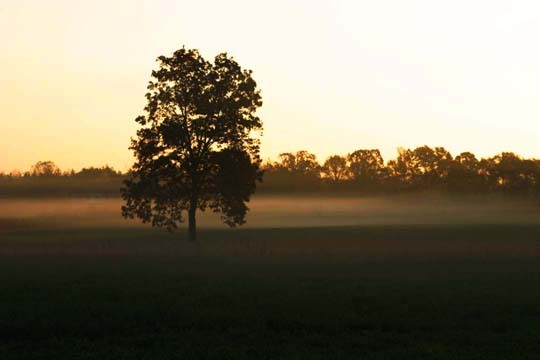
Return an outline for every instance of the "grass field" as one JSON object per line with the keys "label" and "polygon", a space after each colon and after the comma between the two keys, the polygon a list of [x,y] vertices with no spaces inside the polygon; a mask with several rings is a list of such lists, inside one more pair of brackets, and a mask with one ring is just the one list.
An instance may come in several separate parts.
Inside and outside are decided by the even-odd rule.
{"label": "grass field", "polygon": [[118,214],[118,199],[28,200],[0,200],[0,359],[447,359],[537,359],[540,352],[540,209],[536,203],[499,199],[448,199],[411,196],[391,199],[255,198],[247,227],[233,230],[225,229],[210,215],[202,216],[201,246],[186,243],[184,233],[173,234],[122,220]]}

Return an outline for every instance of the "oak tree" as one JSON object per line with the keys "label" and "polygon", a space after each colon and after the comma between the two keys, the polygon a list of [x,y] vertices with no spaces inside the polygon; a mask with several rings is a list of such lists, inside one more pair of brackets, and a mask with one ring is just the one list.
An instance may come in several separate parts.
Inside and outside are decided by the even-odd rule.
{"label": "oak tree", "polygon": [[136,121],[140,126],[129,148],[134,152],[135,162],[121,191],[125,204],[122,208],[123,217],[140,218],[144,222],[174,231],[184,220],[187,213],[190,240],[196,240],[196,211],[210,209],[220,214],[223,221],[231,227],[244,223],[248,208],[246,204],[255,189],[257,181],[261,180],[258,133],[262,130],[262,122],[255,112],[262,104],[260,92],[250,70],[242,69],[236,61],[225,53],[217,55],[213,62],[205,60],[197,50],[182,48],[169,57],[162,56],[158,58],[159,68],[153,72],[146,96],[147,102],[144,115],[137,117]]}

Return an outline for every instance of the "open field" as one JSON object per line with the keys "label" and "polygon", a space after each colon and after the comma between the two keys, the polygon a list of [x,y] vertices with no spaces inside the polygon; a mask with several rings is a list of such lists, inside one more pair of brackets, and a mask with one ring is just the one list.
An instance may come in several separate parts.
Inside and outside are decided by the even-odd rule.
{"label": "open field", "polygon": [[[405,194],[400,196],[360,197],[335,196],[331,197],[301,196],[264,196],[256,197],[248,204],[251,210],[247,218],[247,223],[241,228],[277,228],[368,225],[439,224],[527,224],[540,223],[540,200],[522,200],[511,197],[484,196],[452,197],[434,194],[424,195]],[[61,228],[72,227],[142,227],[140,223],[123,219],[119,211],[123,200],[116,198],[78,198],[24,199],[0,198],[0,226],[5,227],[9,224],[24,223],[25,227]],[[198,223],[204,228],[226,228],[213,213],[205,212],[198,215]]]}
{"label": "open field", "polygon": [[211,215],[202,216],[201,247],[186,243],[184,233],[171,234],[123,220],[118,216],[118,199],[28,200],[1,200],[0,213],[0,359],[329,359],[536,359],[540,350],[540,211],[536,203],[491,198],[450,200],[443,198],[410,196],[390,199],[255,198],[246,228],[231,230],[223,228]]}

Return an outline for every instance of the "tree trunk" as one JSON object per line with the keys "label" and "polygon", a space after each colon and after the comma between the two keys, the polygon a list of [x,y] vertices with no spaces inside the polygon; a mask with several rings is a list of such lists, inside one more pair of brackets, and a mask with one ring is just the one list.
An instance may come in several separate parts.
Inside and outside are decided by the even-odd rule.
{"label": "tree trunk", "polygon": [[192,243],[197,241],[196,226],[196,212],[197,206],[196,202],[192,202],[189,209],[188,214],[188,229],[189,239]]}

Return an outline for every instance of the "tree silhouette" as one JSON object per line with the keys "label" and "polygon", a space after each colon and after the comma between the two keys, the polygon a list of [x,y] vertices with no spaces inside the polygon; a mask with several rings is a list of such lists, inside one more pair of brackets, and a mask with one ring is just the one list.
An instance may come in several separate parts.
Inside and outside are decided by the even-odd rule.
{"label": "tree silhouette", "polygon": [[478,170],[479,164],[478,160],[474,154],[470,152],[462,152],[462,153],[455,157],[455,161],[465,169],[474,172]]}
{"label": "tree silhouette", "polygon": [[437,147],[433,149],[427,146],[422,146],[413,150],[412,155],[412,162],[413,166],[412,171],[416,185],[427,188],[434,186],[440,185],[442,179],[447,175],[449,167],[453,159],[451,154],[442,147]]}
{"label": "tree silhouette", "polygon": [[280,159],[280,163],[276,166],[281,167],[292,173],[301,174],[301,175],[319,177],[320,170],[320,166],[317,160],[315,155],[304,150],[295,152],[297,154],[287,153],[283,153],[279,155]]}
{"label": "tree silhouette", "polygon": [[474,154],[470,152],[463,152],[456,157],[449,167],[446,182],[449,190],[456,192],[479,192],[484,190],[485,182],[482,175],[480,173],[480,163]]}
{"label": "tree silhouette", "polygon": [[357,150],[347,155],[347,160],[349,164],[349,171],[353,180],[360,183],[365,186],[366,185],[370,186],[374,184],[379,180],[384,168],[384,162],[379,150],[373,149],[369,150]]}
{"label": "tree silhouette", "polygon": [[387,169],[391,182],[394,186],[407,187],[412,185],[413,181],[413,176],[415,172],[415,166],[413,160],[413,153],[411,150],[400,147],[398,150],[398,154],[397,158],[389,161],[387,165]]}
{"label": "tree silhouette", "polygon": [[348,171],[346,158],[342,156],[338,155],[333,155],[328,157],[322,167],[322,171],[325,176],[331,180],[336,181],[345,180],[348,176]]}
{"label": "tree silhouette", "polygon": [[320,184],[320,175],[321,169],[315,155],[304,150],[293,153],[281,153],[279,156],[279,161],[266,168],[265,173],[265,182],[273,181],[278,184],[281,189],[300,190],[308,188],[317,188]]}
{"label": "tree silhouette", "polygon": [[32,166],[30,171],[30,175],[35,176],[57,176],[61,175],[61,171],[57,165],[52,161],[38,161],[37,163]]}
{"label": "tree silhouette", "polygon": [[152,79],[148,84],[146,114],[135,119],[141,126],[131,144],[136,160],[121,191],[126,204],[122,208],[123,216],[129,218],[137,217],[156,226],[165,227],[171,231],[184,221],[183,212],[188,212],[189,239],[196,241],[196,211],[208,209],[221,213],[225,223],[232,227],[244,223],[247,210],[246,203],[254,191],[256,182],[261,179],[259,148],[259,140],[253,136],[254,132],[262,130],[262,122],[255,112],[262,104],[261,96],[250,70],[243,70],[234,59],[223,53],[216,56],[213,63],[206,60],[195,50],[182,48],[169,57],[158,57],[159,69],[152,72]]}
{"label": "tree silhouette", "polygon": [[533,187],[535,183],[536,165],[534,161],[521,159],[521,157],[511,152],[504,152],[487,160],[487,171],[491,179],[491,184],[500,190],[507,193],[524,193]]}
{"label": "tree silhouette", "polygon": [[433,149],[427,146],[422,146],[414,149],[414,150],[399,148],[397,158],[388,162],[388,171],[390,176],[394,182],[410,188],[419,188],[428,189],[434,187],[441,187],[446,179],[453,163],[453,157],[447,150],[442,147],[436,147]]}
{"label": "tree silhouette", "polygon": [[108,178],[117,177],[121,175],[121,173],[116,171],[111,167],[107,165],[100,167],[90,167],[81,169],[79,172],[72,174],[77,177],[94,178]]}

